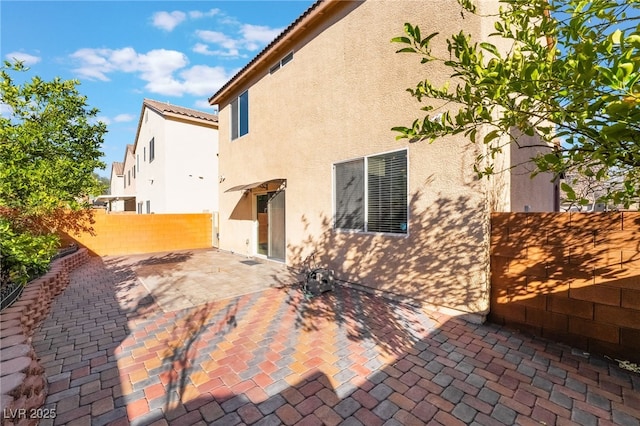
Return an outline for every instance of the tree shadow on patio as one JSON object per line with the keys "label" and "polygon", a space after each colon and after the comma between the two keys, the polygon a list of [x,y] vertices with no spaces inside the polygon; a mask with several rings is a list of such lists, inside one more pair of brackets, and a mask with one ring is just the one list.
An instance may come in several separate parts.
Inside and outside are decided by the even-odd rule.
{"label": "tree shadow on patio", "polygon": [[[296,326],[304,330],[316,330],[320,322],[329,321],[348,328],[351,340],[369,340],[386,348],[389,354],[401,354],[414,345],[418,337],[412,339],[405,331],[415,329],[424,306],[445,306],[482,317],[488,310],[488,214],[485,202],[463,195],[454,198],[439,196],[435,202],[425,207],[419,193],[412,196],[409,203],[409,235],[380,235],[356,232],[347,232],[334,229],[332,219],[323,215],[313,223],[307,216],[300,217],[307,235],[301,244],[288,246],[291,261],[304,280],[304,271],[319,267],[331,269],[342,283],[365,291],[355,293],[342,291],[340,282],[334,291],[310,298],[305,296],[298,285],[282,284],[288,293],[288,302],[297,314]],[[384,294],[391,302],[373,308],[367,292]],[[410,306],[417,318],[410,320],[397,314],[398,301]]]}
{"label": "tree shadow on patio", "polygon": [[[207,347],[211,340],[216,341],[222,336],[237,326],[236,316],[238,307],[238,300],[233,300],[221,310],[219,304],[208,304],[178,313],[173,327],[169,329],[167,339],[159,342],[159,346],[167,348],[161,353],[161,359],[164,371],[160,374],[165,384],[165,391],[166,397],[165,410],[168,411],[182,400],[187,385],[195,363],[203,360],[198,357],[198,343],[205,343],[200,347]],[[201,340],[205,331],[207,332],[208,342]]]}

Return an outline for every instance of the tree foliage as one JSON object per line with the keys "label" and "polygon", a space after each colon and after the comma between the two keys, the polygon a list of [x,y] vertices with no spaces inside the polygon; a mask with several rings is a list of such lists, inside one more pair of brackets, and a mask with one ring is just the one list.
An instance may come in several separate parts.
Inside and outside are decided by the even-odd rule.
{"label": "tree foliage", "polygon": [[36,76],[23,84],[16,83],[13,75],[29,71],[19,63],[4,62],[0,75],[0,101],[3,111],[0,121],[0,244],[3,280],[27,273],[40,272],[47,264],[56,247],[56,231],[75,230],[86,226],[89,213],[88,196],[100,193],[102,187],[92,172],[97,168],[103,168],[101,146],[107,126],[95,119],[99,110],[87,107],[87,99],[77,91],[78,81],[55,79],[47,82]]}
{"label": "tree foliage", "polygon": [[[573,172],[600,181],[613,180],[619,183],[603,197],[611,202],[628,206],[640,197],[640,0],[501,0],[499,15],[485,18],[495,20],[495,30],[488,40],[475,40],[463,31],[446,39],[449,56],[444,58],[432,54],[433,43],[438,40],[436,32],[423,36],[418,26],[405,24],[405,34],[391,41],[404,45],[398,52],[418,53],[423,63],[441,63],[448,71],[452,80],[441,87],[426,79],[407,91],[420,101],[430,100],[423,109],[427,114],[406,127],[394,127],[400,138],[433,140],[441,136],[462,133],[472,140],[487,145],[486,154],[477,158],[476,171],[480,177],[495,173],[493,159],[503,150],[505,141],[516,146],[520,143],[512,130],[516,128],[526,135],[537,135],[554,149],[534,157],[536,173],[551,172],[557,177]],[[577,201],[578,194],[566,182],[563,186],[569,200]],[[466,13],[478,13],[469,0],[458,0]]]}

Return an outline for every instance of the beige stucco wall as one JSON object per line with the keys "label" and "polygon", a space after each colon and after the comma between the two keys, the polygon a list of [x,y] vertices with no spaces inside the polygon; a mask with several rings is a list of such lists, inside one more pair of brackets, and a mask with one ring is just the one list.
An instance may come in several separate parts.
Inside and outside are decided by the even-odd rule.
{"label": "beige stucco wall", "polygon": [[[428,75],[430,79],[443,82],[448,79],[443,69],[421,65],[419,56],[393,53],[401,46],[389,42],[392,37],[402,35],[403,24],[408,21],[420,25],[423,34],[437,31],[443,35],[437,45],[445,52],[444,36],[460,31],[488,33],[476,17],[462,16],[455,0],[417,1],[375,1],[341,3],[337,10],[329,13],[320,27],[313,27],[303,39],[280,49],[278,59],[294,49],[294,60],[272,75],[267,72],[273,61],[220,104],[220,174],[225,177],[220,187],[220,248],[254,256],[257,232],[254,194],[224,191],[234,186],[276,178],[286,178],[286,218],[287,264],[294,266],[315,251],[317,264],[334,268],[339,278],[466,312],[483,313],[488,309],[488,234],[490,181],[475,179],[472,166],[479,149],[462,137],[445,138],[434,143],[397,141],[391,127],[410,124],[421,115],[420,106],[405,90]],[[332,230],[333,192],[333,163],[399,149],[408,149],[409,177],[409,235],[394,236]],[[249,92],[249,134],[230,142],[230,100],[248,88]]]}

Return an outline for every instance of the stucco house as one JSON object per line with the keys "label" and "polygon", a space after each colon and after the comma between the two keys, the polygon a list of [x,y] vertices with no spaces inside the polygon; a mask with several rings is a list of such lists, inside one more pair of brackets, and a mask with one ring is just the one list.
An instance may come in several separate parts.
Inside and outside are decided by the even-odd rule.
{"label": "stucco house", "polygon": [[132,211],[136,211],[136,172],[134,150],[134,144],[126,144],[123,166],[123,194],[127,197],[126,202],[130,206],[125,210]]}
{"label": "stucco house", "polygon": [[121,162],[113,162],[111,167],[110,180],[109,195],[99,197],[99,200],[107,203],[107,211],[111,211],[115,212],[120,211],[124,211],[124,200],[117,196],[123,194],[124,176],[124,164]]}
{"label": "stucco house", "polygon": [[149,99],[144,99],[141,111],[129,169],[125,168],[125,173],[132,173],[131,184],[135,189],[138,214],[161,213],[197,213],[218,211],[218,120],[216,115]]}
{"label": "stucco house", "polygon": [[[456,0],[416,1],[326,1],[317,1],[208,100],[219,107],[220,249],[275,260],[293,267],[318,266],[333,268],[338,279],[371,289],[468,314],[481,321],[489,308],[489,219],[492,211],[551,211],[554,207],[554,186],[547,175],[532,179],[518,167],[494,180],[478,180],[473,171],[474,158],[484,149],[461,136],[443,138],[433,143],[398,140],[391,127],[408,124],[422,115],[421,105],[405,91],[427,76],[443,82],[449,79],[437,65],[421,65],[417,56],[396,54],[397,46],[389,41],[402,33],[404,22],[419,24],[424,33],[439,32],[445,36],[464,30],[481,40],[494,31],[493,20],[462,13]],[[497,10],[497,0],[478,1],[480,14],[489,15]],[[501,162],[507,169],[523,155],[506,148]],[[447,49],[442,39],[441,53]]]}

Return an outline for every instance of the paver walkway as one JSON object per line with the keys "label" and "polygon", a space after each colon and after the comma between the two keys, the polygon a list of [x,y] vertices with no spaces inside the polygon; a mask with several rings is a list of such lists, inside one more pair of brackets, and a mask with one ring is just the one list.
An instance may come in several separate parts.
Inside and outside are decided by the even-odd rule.
{"label": "paver walkway", "polygon": [[163,312],[128,267],[107,267],[97,257],[71,274],[71,285],[56,299],[49,317],[33,337],[34,346],[48,374],[49,390],[46,407],[56,408],[56,420],[42,420],[40,425],[84,425],[299,424],[316,425],[443,424],[511,425],[515,424],[640,425],[640,377],[595,357],[585,357],[567,347],[487,325],[472,324],[344,288],[306,301],[295,287],[275,288],[172,312]]}

